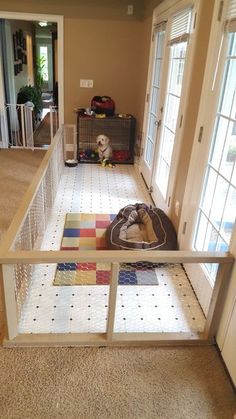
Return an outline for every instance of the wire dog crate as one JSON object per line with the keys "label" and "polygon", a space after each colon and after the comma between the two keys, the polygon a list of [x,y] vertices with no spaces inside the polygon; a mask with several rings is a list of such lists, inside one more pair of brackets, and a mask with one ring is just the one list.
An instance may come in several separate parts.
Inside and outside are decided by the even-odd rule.
{"label": "wire dog crate", "polygon": [[98,158],[96,154],[97,145],[96,141],[97,135],[104,134],[110,138],[110,144],[113,150],[113,163],[127,163],[132,164],[134,160],[134,154],[135,132],[136,120],[133,116],[121,117],[118,116],[102,118],[90,117],[78,114],[77,119],[77,138],[78,160],[81,162],[97,162]]}

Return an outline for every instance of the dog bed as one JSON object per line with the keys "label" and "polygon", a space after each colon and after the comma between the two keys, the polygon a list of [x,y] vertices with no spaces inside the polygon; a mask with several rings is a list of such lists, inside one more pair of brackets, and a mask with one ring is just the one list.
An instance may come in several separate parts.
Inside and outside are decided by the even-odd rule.
{"label": "dog bed", "polygon": [[107,228],[106,233],[106,243],[108,248],[112,250],[120,250],[124,249],[131,250],[136,250],[140,249],[145,250],[174,250],[178,249],[176,232],[171,222],[165,213],[160,208],[152,208],[143,203],[137,203],[134,205],[129,205],[121,209],[118,214]]}

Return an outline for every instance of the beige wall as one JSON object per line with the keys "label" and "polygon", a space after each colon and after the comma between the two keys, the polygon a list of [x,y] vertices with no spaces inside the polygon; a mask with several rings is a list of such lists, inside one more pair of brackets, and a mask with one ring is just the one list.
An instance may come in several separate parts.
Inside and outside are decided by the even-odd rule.
{"label": "beige wall", "polygon": [[[133,16],[127,16],[127,6],[131,2],[123,0],[104,0],[100,2],[93,0],[71,0],[67,3],[63,0],[51,1],[29,2],[25,0],[15,0],[9,1],[1,0],[1,10],[64,15],[64,46],[65,60],[64,64],[65,102],[65,123],[75,123],[74,107],[89,107],[91,99],[94,95],[110,95],[116,103],[116,111],[124,113],[132,113],[138,120],[138,130],[142,125],[144,100],[145,94],[148,59],[149,35],[142,17],[143,13],[143,0],[133,0],[134,10]],[[79,84],[80,78],[94,79],[94,89],[80,88]]]}
{"label": "beige wall", "polygon": [[[73,109],[77,107],[90,107],[91,98],[95,95],[108,95],[112,97],[116,104],[116,111],[120,113],[130,113],[137,117],[141,123],[142,119],[143,105],[144,100],[147,66],[147,40],[146,31],[144,37],[144,27],[143,22],[137,21],[128,22],[124,21],[106,21],[69,18],[65,20],[65,104],[71,104],[65,107],[65,120],[69,122],[73,122]],[[89,89],[85,88],[80,88],[80,79],[92,79],[94,82],[94,87]],[[73,42],[74,47],[70,48]]]}

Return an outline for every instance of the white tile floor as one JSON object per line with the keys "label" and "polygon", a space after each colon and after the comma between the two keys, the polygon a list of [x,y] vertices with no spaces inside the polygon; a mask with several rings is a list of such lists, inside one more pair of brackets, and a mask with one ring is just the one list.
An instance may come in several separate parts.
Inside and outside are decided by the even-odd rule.
{"label": "white tile floor", "polygon": [[[115,332],[195,332],[203,330],[205,321],[204,316],[183,269],[180,265],[173,265],[167,267],[163,266],[156,271],[159,284],[155,286],[118,286],[115,325]],[[103,168],[99,165],[91,164],[80,164],[75,168],[65,168],[60,184],[54,206],[53,214],[42,245],[42,249],[53,250],[59,249],[63,231],[65,216],[67,212],[102,213],[117,213],[124,206],[131,203],[141,202],[150,203],[150,198],[141,177],[136,173],[133,166],[125,165],[117,165],[114,169]],[[105,332],[109,292],[109,286],[52,286],[56,265],[41,265],[36,268],[21,319],[19,327],[19,333],[46,333]]]}

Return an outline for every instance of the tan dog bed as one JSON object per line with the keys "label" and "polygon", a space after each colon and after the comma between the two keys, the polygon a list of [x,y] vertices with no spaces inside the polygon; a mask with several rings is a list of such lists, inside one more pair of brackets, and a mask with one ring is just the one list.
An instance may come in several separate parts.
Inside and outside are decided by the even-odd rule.
{"label": "tan dog bed", "polygon": [[142,203],[138,203],[134,205],[129,205],[121,209],[118,214],[107,229],[106,234],[106,240],[108,249],[119,250],[125,249],[132,250],[142,249],[145,250],[176,250],[178,247],[176,233],[171,222],[165,213],[160,208],[152,208]]}

